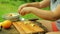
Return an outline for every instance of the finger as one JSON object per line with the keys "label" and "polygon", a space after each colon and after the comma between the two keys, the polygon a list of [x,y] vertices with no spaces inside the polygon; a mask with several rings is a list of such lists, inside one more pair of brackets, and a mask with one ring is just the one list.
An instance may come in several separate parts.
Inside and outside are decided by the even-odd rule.
{"label": "finger", "polygon": [[23,12],[22,15],[23,17],[25,14],[25,12]]}
{"label": "finger", "polygon": [[19,14],[24,15],[24,12],[22,11],[19,12],[21,13]]}
{"label": "finger", "polygon": [[20,11],[17,12],[20,14]]}
{"label": "finger", "polygon": [[22,12],[21,15],[24,16],[25,14],[25,12]]}
{"label": "finger", "polygon": [[23,15],[29,14],[28,11],[24,11],[22,15],[25,16]]}
{"label": "finger", "polygon": [[21,7],[18,9],[19,15],[21,12],[21,10],[25,7]]}
{"label": "finger", "polygon": [[18,13],[20,14],[22,9],[22,7],[18,9]]}
{"label": "finger", "polygon": [[21,13],[21,15],[25,16],[23,15],[27,14],[25,10],[23,8],[20,13]]}
{"label": "finger", "polygon": [[22,4],[24,5],[19,6],[18,10],[20,11],[22,11],[20,10],[24,8],[26,4]]}

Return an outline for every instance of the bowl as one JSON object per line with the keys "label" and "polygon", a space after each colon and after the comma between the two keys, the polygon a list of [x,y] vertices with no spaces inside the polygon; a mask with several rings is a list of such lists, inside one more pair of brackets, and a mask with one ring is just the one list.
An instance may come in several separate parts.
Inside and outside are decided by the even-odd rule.
{"label": "bowl", "polygon": [[9,13],[2,16],[2,18],[6,20],[16,21],[20,20],[20,15],[17,13]]}

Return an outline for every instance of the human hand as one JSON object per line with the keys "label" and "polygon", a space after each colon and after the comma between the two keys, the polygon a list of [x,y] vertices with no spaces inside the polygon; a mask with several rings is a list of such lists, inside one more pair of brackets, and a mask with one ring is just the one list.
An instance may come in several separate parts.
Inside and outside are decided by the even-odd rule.
{"label": "human hand", "polygon": [[31,13],[31,7],[26,7],[22,9],[19,13],[23,16],[27,14]]}
{"label": "human hand", "polygon": [[32,7],[41,8],[38,6],[40,6],[39,2],[35,2],[33,3],[29,3],[21,5],[18,9],[19,14],[21,10],[25,7]]}
{"label": "human hand", "polygon": [[18,11],[20,15],[20,11],[25,7],[29,7],[31,5],[28,3],[26,4],[22,4],[24,5],[19,6]]}

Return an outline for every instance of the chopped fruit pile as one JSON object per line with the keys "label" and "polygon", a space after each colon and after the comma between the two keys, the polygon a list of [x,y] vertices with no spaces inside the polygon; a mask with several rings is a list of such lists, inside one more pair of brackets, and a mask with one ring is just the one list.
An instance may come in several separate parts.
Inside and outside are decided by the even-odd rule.
{"label": "chopped fruit pile", "polygon": [[13,16],[13,14],[9,14],[8,16]]}
{"label": "chopped fruit pile", "polygon": [[24,21],[24,24],[30,24],[30,21]]}
{"label": "chopped fruit pile", "polygon": [[33,27],[36,25],[34,24],[29,24]]}
{"label": "chopped fruit pile", "polygon": [[36,25],[34,24],[29,21],[24,21],[24,24],[28,24],[33,27]]}
{"label": "chopped fruit pile", "polygon": [[11,13],[6,16],[8,17],[12,17],[16,15]]}
{"label": "chopped fruit pile", "polygon": [[19,15],[14,13],[10,13],[5,16],[10,17],[16,16]]}

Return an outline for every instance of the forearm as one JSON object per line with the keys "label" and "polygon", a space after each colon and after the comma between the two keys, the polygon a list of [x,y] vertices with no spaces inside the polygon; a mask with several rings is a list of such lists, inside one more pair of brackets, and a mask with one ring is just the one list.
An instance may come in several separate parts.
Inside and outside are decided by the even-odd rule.
{"label": "forearm", "polygon": [[26,7],[21,10],[20,14],[23,15],[30,13],[32,13],[38,16],[39,17],[40,17],[47,20],[56,20],[60,18],[60,5],[58,5],[56,9],[52,12],[53,11],[48,11],[40,9],[33,7]]}
{"label": "forearm", "polygon": [[44,0],[40,2],[36,2],[30,3],[30,5],[28,6],[32,7],[43,8],[44,8],[50,5],[50,0]]}
{"label": "forearm", "polygon": [[48,20],[55,20],[54,17],[55,17],[53,13],[54,12],[48,11],[47,11],[35,8],[35,10],[32,10],[32,13],[41,18]]}
{"label": "forearm", "polygon": [[60,32],[60,31],[56,32],[49,32],[45,34],[59,34]]}
{"label": "forearm", "polygon": [[48,11],[39,9],[34,7],[30,7],[31,9],[30,8],[31,13],[35,14],[36,15],[41,18],[48,20],[55,20],[59,19],[59,15],[55,14],[55,12]]}
{"label": "forearm", "polygon": [[[60,4],[58,5],[57,5],[56,9],[53,11],[49,11],[43,10],[36,8],[33,9],[32,13],[42,18],[49,20],[56,20],[60,18]],[[36,11],[36,12],[35,13],[35,11]]]}

